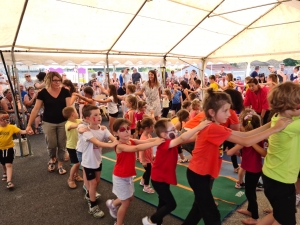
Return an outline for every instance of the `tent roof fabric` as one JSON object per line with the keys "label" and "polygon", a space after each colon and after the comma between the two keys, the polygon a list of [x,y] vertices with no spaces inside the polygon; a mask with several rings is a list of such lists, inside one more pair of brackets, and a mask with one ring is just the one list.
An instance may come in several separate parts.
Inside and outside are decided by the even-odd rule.
{"label": "tent roof fabric", "polygon": [[[4,51],[14,49],[16,60],[28,65],[39,64],[64,63],[70,61],[76,64],[81,64],[87,61],[95,65],[105,64],[106,56],[108,54],[110,65],[136,64],[162,65],[164,56],[169,64],[187,64],[182,61],[198,64],[203,60],[213,62],[235,62],[272,59],[281,60],[288,57],[300,59],[300,1],[296,0],[156,0],[26,0],[1,0],[0,5],[1,20],[0,25],[0,50]],[[11,63],[10,53],[5,53],[5,59]]]}

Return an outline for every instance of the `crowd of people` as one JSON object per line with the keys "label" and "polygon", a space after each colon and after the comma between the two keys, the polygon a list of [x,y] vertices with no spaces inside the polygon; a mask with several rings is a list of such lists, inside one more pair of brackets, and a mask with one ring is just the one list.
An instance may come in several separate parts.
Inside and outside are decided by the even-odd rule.
{"label": "crowd of people", "polygon": [[[107,200],[106,204],[112,217],[116,220],[115,224],[120,225],[124,223],[127,210],[134,196],[133,178],[136,174],[135,168],[136,158],[146,168],[140,183],[145,194],[157,193],[159,197],[157,211],[150,216],[142,219],[144,225],[156,224],[161,225],[164,217],[178,207],[169,186],[177,184],[176,171],[176,163],[188,163],[187,179],[195,195],[193,205],[183,224],[188,225],[197,224],[202,218],[205,224],[222,224],[219,211],[212,195],[213,182],[220,174],[223,153],[230,155],[233,165],[233,172],[238,173],[238,180],[234,188],[245,188],[245,194],[248,200],[248,208],[236,211],[250,217],[241,221],[245,224],[296,224],[295,207],[300,201],[300,178],[299,168],[300,154],[297,150],[300,130],[300,87],[298,83],[299,67],[294,67],[294,75],[288,76],[281,67],[277,72],[271,66],[269,76],[261,75],[257,66],[254,72],[242,82],[240,77],[234,78],[233,73],[224,73],[224,68],[218,73],[201,79],[195,70],[185,72],[184,76],[178,78],[172,70],[168,77],[163,77],[155,70],[148,71],[148,80],[143,80],[136,68],[131,75],[126,67],[118,77],[115,72],[108,81],[109,74],[103,75],[101,71],[91,75],[91,80],[80,88],[58,72],[38,73],[36,81],[32,81],[29,74],[25,74],[26,82],[20,85],[20,90],[28,92],[19,94],[18,106],[28,113],[28,124],[26,129],[20,129],[11,124],[19,117],[14,114],[12,91],[8,89],[3,90],[0,114],[0,159],[3,169],[2,180],[7,181],[7,188],[13,188],[12,178],[13,148],[12,134],[40,134],[40,124],[45,135],[49,157],[47,168],[50,173],[57,170],[60,175],[68,173],[62,164],[68,157],[73,165],[69,173],[67,183],[70,188],[76,188],[81,181],[86,191],[84,198],[88,201],[88,212],[96,218],[104,217],[104,213],[96,203],[100,195],[96,190],[99,184],[102,167],[102,148],[114,148],[116,155],[116,164],[112,173],[114,199]],[[273,209],[268,211],[268,215],[259,221],[256,191],[261,176],[265,193]],[[109,124],[108,128],[101,126],[103,112],[108,112]],[[191,154],[191,160],[184,156],[183,149]],[[83,167],[83,177],[79,175],[79,165]],[[241,167],[237,161],[237,156],[242,156]],[[152,151],[154,146],[158,146],[156,152]]]}

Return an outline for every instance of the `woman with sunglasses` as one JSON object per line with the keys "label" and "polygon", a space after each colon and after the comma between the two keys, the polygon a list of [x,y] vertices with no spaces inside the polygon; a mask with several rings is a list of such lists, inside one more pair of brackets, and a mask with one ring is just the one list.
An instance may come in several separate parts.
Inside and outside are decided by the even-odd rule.
{"label": "woman with sunglasses", "polygon": [[55,72],[49,72],[45,79],[45,84],[46,88],[43,89],[38,93],[35,105],[31,112],[31,116],[30,116],[26,130],[29,135],[34,133],[31,126],[39,112],[40,108],[44,105],[43,125],[42,125],[45,136],[47,143],[47,147],[49,154],[50,159],[48,163],[48,171],[52,173],[55,169],[56,155],[57,150],[58,162],[58,170],[59,174],[64,174],[67,172],[62,168],[65,154],[66,144],[66,139],[65,126],[66,120],[63,116],[62,111],[66,106],[70,106],[70,98],[71,100],[70,91],[61,86],[62,78],[59,73]]}
{"label": "woman with sunglasses", "polygon": [[15,124],[16,120],[16,117],[14,112],[14,108],[13,97],[12,93],[10,89],[6,89],[3,93],[4,94],[4,98],[2,98],[1,103],[1,105],[2,109],[8,113],[10,119],[10,123],[13,124]]}

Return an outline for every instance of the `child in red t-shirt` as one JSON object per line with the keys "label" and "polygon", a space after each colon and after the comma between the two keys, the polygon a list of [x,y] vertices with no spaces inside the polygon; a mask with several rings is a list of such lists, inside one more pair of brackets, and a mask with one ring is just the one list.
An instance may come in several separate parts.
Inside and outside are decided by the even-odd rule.
{"label": "child in red t-shirt", "polygon": [[[267,153],[263,148],[262,142],[258,143],[260,144],[255,144],[249,147],[244,147],[240,145],[236,145],[236,146],[227,151],[227,155],[232,155],[238,151],[238,150],[242,149],[243,153],[243,159],[241,164],[241,168],[246,171],[245,180],[245,194],[248,200],[248,209],[240,209],[236,211],[240,213],[252,217],[247,219],[242,220],[242,223],[247,224],[253,224],[258,222],[258,207],[256,199],[256,186],[258,182],[261,175],[262,167],[262,161],[261,157],[266,155]],[[243,130],[247,132],[257,128],[261,126],[261,117],[255,113],[255,111],[251,109],[245,109],[240,115],[240,119]]]}
{"label": "child in red t-shirt", "polygon": [[118,198],[114,200],[110,199],[106,201],[106,206],[108,207],[110,214],[113,218],[117,218],[115,225],[122,225],[124,221],[125,216],[130,203],[133,199],[134,185],[133,178],[136,174],[135,167],[135,152],[145,150],[154,146],[160,145],[165,139],[159,138],[154,138],[143,140],[131,139],[130,130],[131,132],[130,122],[126,119],[120,118],[116,119],[113,125],[113,130],[115,134],[119,139],[119,144],[115,148],[116,155],[117,159],[116,164],[114,168],[113,175],[113,192]]}
{"label": "child in red t-shirt", "polygon": [[163,221],[163,218],[171,212],[176,208],[176,202],[170,190],[170,185],[177,185],[176,174],[176,168],[178,157],[178,146],[184,142],[188,142],[190,138],[199,131],[205,128],[209,123],[208,121],[204,121],[194,128],[190,130],[178,137],[177,136],[177,131],[173,124],[171,123],[169,119],[159,119],[154,126],[155,131],[158,137],[164,138],[165,142],[161,144],[157,147],[156,157],[152,169],[151,174],[151,178],[152,184],[159,197],[159,202],[157,210],[150,218],[146,217],[143,218],[142,223],[145,225],[154,224],[161,225]]}
{"label": "child in red t-shirt", "polygon": [[[150,194],[156,193],[155,192],[150,186],[150,182],[149,184],[151,172],[153,160],[154,158],[153,152],[153,148],[149,148],[144,151],[139,151],[139,160],[145,169],[145,171],[142,178],[140,182],[140,185],[144,187],[143,191]],[[145,118],[140,121],[138,121],[137,126],[137,130],[142,131],[142,133],[140,137],[140,140],[146,140],[150,138],[152,138],[151,133],[153,133],[154,129],[154,122],[152,118]]]}
{"label": "child in red t-shirt", "polygon": [[249,147],[265,139],[272,134],[285,128],[292,120],[287,119],[283,119],[277,122],[275,126],[271,128],[269,123],[259,128],[249,132],[244,132],[234,131],[220,125],[221,123],[225,123],[230,114],[231,98],[226,92],[215,92],[211,89],[209,89],[203,104],[203,109],[207,119],[213,122],[205,129],[198,132],[195,142],[195,148],[193,151],[193,156],[188,167],[187,174],[187,178],[190,185],[194,192],[195,198],[192,208],[184,222],[183,225],[197,225],[199,221],[203,218],[205,224],[210,224],[221,225],[220,214],[215,203],[211,190],[211,179],[218,177],[220,171],[222,160],[220,156],[219,147],[225,140],[245,146]]}

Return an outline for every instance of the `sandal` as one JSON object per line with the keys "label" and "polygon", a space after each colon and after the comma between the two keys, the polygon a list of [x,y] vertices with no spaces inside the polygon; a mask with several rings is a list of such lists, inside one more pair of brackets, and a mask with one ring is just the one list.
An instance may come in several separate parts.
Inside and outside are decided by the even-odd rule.
{"label": "sandal", "polygon": [[48,171],[50,172],[54,172],[55,168],[55,163],[51,162],[50,162],[48,164]]}
{"label": "sandal", "polygon": [[74,180],[73,181],[69,179],[68,179],[67,183],[68,183],[69,188],[74,189],[77,187]]}
{"label": "sandal", "polygon": [[177,162],[182,163],[188,163],[189,161],[189,159],[185,158],[183,159],[181,159]]}
{"label": "sandal", "polygon": [[66,174],[66,170],[64,169],[62,168],[64,167],[60,167],[59,166],[58,171],[60,175]]}
{"label": "sandal", "polygon": [[81,182],[85,180],[80,176],[77,174],[78,175],[74,176],[74,178],[77,182]]}
{"label": "sandal", "polygon": [[6,181],[7,180],[7,176],[5,172],[2,176],[2,181]]}
{"label": "sandal", "polygon": [[10,181],[8,181],[7,184],[6,188],[7,187],[9,189],[10,189],[14,187],[14,184]]}

